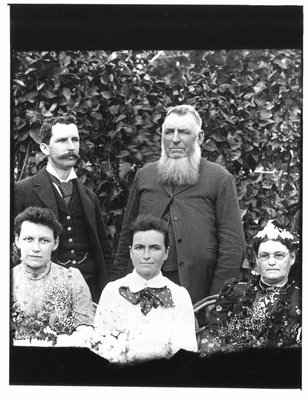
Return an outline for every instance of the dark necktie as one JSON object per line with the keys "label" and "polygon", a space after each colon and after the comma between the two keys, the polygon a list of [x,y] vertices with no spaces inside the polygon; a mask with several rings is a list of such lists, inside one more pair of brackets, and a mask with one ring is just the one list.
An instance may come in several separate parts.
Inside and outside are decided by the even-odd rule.
{"label": "dark necktie", "polygon": [[69,206],[71,199],[73,191],[73,184],[72,180],[71,180],[67,182],[62,182],[53,175],[49,173],[48,174],[49,176],[52,182],[53,182],[58,186],[64,201],[65,201],[66,205]]}
{"label": "dark necktie", "polygon": [[166,286],[161,288],[146,288],[134,293],[128,288],[130,287],[120,286],[119,291],[120,295],[130,302],[135,305],[140,303],[141,312],[145,315],[151,311],[152,307],[157,308],[159,305],[165,308],[170,307],[174,307],[175,305],[173,301],[172,296],[170,289]]}

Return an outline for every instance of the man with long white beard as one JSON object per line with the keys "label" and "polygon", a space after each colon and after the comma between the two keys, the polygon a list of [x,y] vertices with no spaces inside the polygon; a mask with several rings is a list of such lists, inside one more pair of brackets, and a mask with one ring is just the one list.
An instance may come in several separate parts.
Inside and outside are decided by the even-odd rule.
{"label": "man with long white beard", "polygon": [[226,169],[201,157],[200,146],[205,136],[201,128],[202,121],[197,111],[191,105],[181,105],[169,109],[162,127],[162,154],[160,160],[146,165],[137,172],[128,202],[116,255],[114,267],[110,275],[111,280],[122,277],[133,269],[129,259],[129,246],[131,242],[131,235],[128,228],[132,221],[142,214],[147,214],[163,218],[168,222],[170,245],[169,255],[162,268],[163,275],[187,289],[194,303],[209,295],[218,293],[226,279],[237,277],[245,255],[245,243],[234,179]]}

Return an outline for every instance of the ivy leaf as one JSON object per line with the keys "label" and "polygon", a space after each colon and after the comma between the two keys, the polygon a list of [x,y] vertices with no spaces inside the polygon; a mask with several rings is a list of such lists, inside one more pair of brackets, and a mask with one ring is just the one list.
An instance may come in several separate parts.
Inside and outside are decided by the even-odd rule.
{"label": "ivy leaf", "polygon": [[25,83],[23,81],[16,79],[14,79],[12,80],[21,86],[26,87]]}
{"label": "ivy leaf", "polygon": [[102,91],[101,94],[103,98],[108,100],[109,99],[112,97],[111,93],[108,91]]}

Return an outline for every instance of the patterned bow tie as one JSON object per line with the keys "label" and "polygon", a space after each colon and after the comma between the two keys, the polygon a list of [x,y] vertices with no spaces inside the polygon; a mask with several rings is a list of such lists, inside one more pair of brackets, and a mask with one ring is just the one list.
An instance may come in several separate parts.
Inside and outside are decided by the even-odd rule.
{"label": "patterned bow tie", "polygon": [[67,182],[62,182],[53,175],[49,173],[48,174],[52,182],[56,184],[58,186],[64,201],[65,201],[66,205],[69,206],[71,199],[73,191],[73,184],[72,180],[71,180]]}
{"label": "patterned bow tie", "polygon": [[153,307],[156,308],[160,305],[165,308],[170,307],[174,307],[175,305],[173,301],[172,296],[170,289],[166,286],[161,288],[146,288],[134,293],[126,286],[120,286],[119,291],[120,295],[130,302],[135,305],[140,303],[140,307],[141,311],[144,315],[147,315]]}

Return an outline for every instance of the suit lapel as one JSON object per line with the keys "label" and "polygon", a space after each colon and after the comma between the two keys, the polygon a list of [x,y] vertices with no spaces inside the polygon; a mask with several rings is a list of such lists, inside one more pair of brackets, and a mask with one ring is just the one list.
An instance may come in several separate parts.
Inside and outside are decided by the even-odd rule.
{"label": "suit lapel", "polygon": [[173,197],[173,192],[170,184],[164,183],[160,183],[160,184],[164,189],[170,197]]}
{"label": "suit lapel", "polygon": [[192,185],[185,184],[187,185],[176,186],[174,190],[174,196],[178,195],[180,193],[192,187]]}
{"label": "suit lapel", "polygon": [[91,226],[95,226],[96,222],[95,220],[95,216],[93,210],[93,204],[86,192],[84,185],[79,182],[77,178],[76,181],[76,187],[79,193],[81,202],[85,217],[90,227]]}
{"label": "suit lapel", "polygon": [[46,169],[44,168],[38,172],[33,178],[34,188],[33,190],[35,191],[37,195],[47,208],[51,209],[56,215],[58,218],[58,212],[56,200],[52,186],[52,184],[47,176]]}

